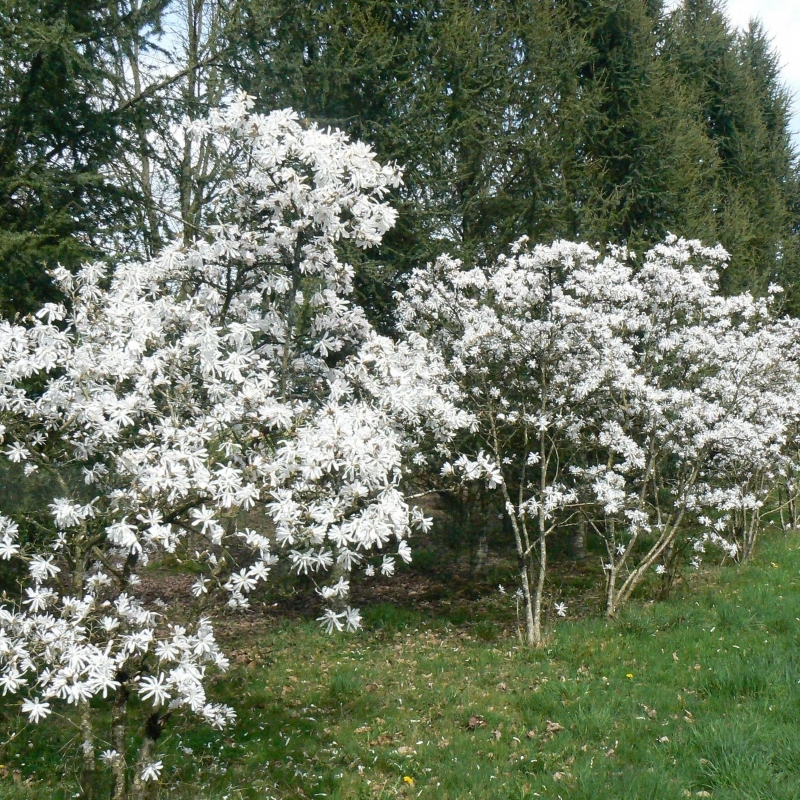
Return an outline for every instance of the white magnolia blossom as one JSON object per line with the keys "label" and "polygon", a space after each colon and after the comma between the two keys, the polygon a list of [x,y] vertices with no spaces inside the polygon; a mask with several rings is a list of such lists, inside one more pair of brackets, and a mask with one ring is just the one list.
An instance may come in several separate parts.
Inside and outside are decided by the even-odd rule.
{"label": "white magnolia blossom", "polygon": [[[219,728],[231,722],[233,710],[208,702],[204,687],[209,671],[227,669],[209,618],[183,623],[164,603],[149,605],[137,594],[136,570],[169,552],[200,572],[191,592],[201,601],[213,590],[225,592],[230,607],[243,608],[283,554],[295,572],[324,574],[337,559],[349,570],[365,562],[371,550],[390,550],[409,562],[411,528],[426,529],[430,521],[405,501],[400,485],[411,455],[426,437],[441,446],[472,418],[454,405],[443,360],[417,335],[398,343],[377,335],[352,296],[354,269],[338,257],[342,240],[363,248],[378,244],[397,216],[384,198],[402,179],[397,168],[378,164],[367,146],[301,122],[292,111],[254,114],[243,94],[229,106],[192,125],[189,135],[203,134],[232,160],[231,178],[218,194],[207,233],[188,246],[178,241],[151,261],[126,263],[113,270],[101,263],[87,264],[75,274],[59,267],[53,274],[69,303],[49,306],[25,323],[0,321],[0,413],[5,459],[34,465],[52,492],[48,519],[39,520],[35,546],[21,546],[18,521],[0,514],[0,558],[25,558],[29,573],[20,604],[0,606],[0,684],[4,693],[24,693],[23,710],[34,723],[46,717],[56,703],[79,705],[121,691],[137,693],[148,708],[192,711]],[[354,630],[361,624],[358,610],[326,611],[320,621],[327,630]],[[346,582],[320,589],[325,599],[346,595]],[[144,766],[142,780],[158,779],[160,761]],[[380,572],[393,575],[395,559],[384,554]]]}
{"label": "white magnolia blossom", "polygon": [[145,782],[158,780],[163,769],[163,765],[162,761],[158,761],[154,762],[151,762],[145,765],[141,773],[141,779]]}
{"label": "white magnolia blossom", "polygon": [[[462,391],[460,403],[475,418],[469,442],[480,452],[443,465],[442,477],[472,480],[485,477],[500,490],[522,561],[538,552],[539,568],[530,565],[520,573],[528,608],[529,641],[539,641],[547,534],[583,518],[606,540],[607,612],[613,615],[650,568],[668,552],[680,529],[705,511],[722,526],[701,538],[733,557],[754,540],[763,505],[779,474],[790,475],[800,409],[797,321],[775,318],[773,296],[758,300],[747,294],[724,298],[718,291],[717,275],[728,259],[726,252],[672,236],[646,254],[640,263],[623,248],[609,248],[605,256],[587,245],[564,242],[530,247],[524,238],[491,265],[468,268],[447,256],[413,273],[398,308],[400,329],[428,337],[430,349],[437,349]],[[536,591],[527,590],[528,572],[538,573]]]}
{"label": "white magnolia blossom", "polygon": [[31,722],[37,722],[47,717],[51,712],[50,703],[42,701],[38,698],[24,700],[22,704],[22,711],[27,714]]}

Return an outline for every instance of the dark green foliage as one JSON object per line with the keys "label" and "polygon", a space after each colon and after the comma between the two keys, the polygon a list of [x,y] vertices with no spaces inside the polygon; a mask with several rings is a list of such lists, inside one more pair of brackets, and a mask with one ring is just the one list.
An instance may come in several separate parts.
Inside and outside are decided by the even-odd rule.
{"label": "dark green foliage", "polygon": [[[389,327],[393,293],[407,271],[446,250],[470,261],[494,256],[522,234],[541,242],[560,237],[598,242],[623,242],[641,250],[670,232],[721,242],[734,256],[723,280],[726,289],[764,291],[772,280],[787,285],[789,310],[800,308],[796,276],[800,253],[795,230],[800,204],[797,168],[788,133],[788,97],[767,39],[758,24],[741,36],[730,30],[717,0],[689,0],[667,16],[659,0],[537,1],[418,0],[401,4],[390,0],[244,1],[224,10],[228,28],[220,31],[228,80],[255,95],[261,110],[292,106],[319,123],[341,127],[374,146],[380,159],[405,165],[405,184],[394,199],[401,216],[378,254],[350,253],[358,268],[359,298],[379,324]],[[0,310],[7,314],[30,310],[52,293],[44,269],[59,261],[71,266],[98,254],[114,233],[125,243],[140,242],[149,214],[134,186],[114,186],[109,179],[120,145],[161,127],[156,94],[120,108],[113,66],[137,43],[145,48],[166,0],[141,3],[0,0]]]}
{"label": "dark green foliage", "polygon": [[[800,205],[797,168],[788,133],[789,99],[766,35],[756,23],[742,36],[730,30],[717,0],[689,0],[667,16],[659,0],[587,0],[476,2],[472,0],[374,0],[295,2],[244,0],[225,10],[224,63],[230,81],[254,93],[262,110],[291,105],[322,124],[342,127],[375,147],[380,159],[405,165],[405,184],[394,199],[401,215],[379,254],[351,253],[359,275],[359,298],[379,323],[389,326],[393,292],[407,271],[446,250],[470,261],[495,255],[523,233],[540,242],[562,237],[598,242],[623,242],[641,250],[670,232],[721,242],[734,256],[723,280],[725,289],[764,291],[772,280],[786,285],[789,311],[799,309],[797,222]],[[113,234],[128,244],[141,241],[149,212],[134,187],[109,181],[120,145],[161,127],[156,95],[120,105],[114,66],[152,33],[167,0],[140,3],[0,0],[0,312],[28,312],[51,294],[45,267],[98,256]]]}
{"label": "dark green foliage", "polygon": [[706,137],[713,147],[712,183],[707,194],[704,238],[720,240],[732,255],[731,266],[723,276],[722,286],[731,292],[751,289],[761,294],[773,280],[788,288],[790,310],[797,311],[798,258],[796,229],[798,204],[798,168],[789,137],[789,94],[780,81],[777,59],[761,26],[754,22],[742,36],[731,31],[720,5],[714,0],[687,0],[670,21],[666,49],[666,59],[676,67],[694,104],[696,119],[704,124]]}
{"label": "dark green foliage", "polygon": [[577,236],[594,242],[622,241],[636,248],[646,247],[672,231],[687,235],[706,233],[702,221],[709,179],[708,168],[714,153],[694,115],[678,75],[660,55],[664,33],[660,4],[647,4],[637,0],[621,2],[575,3],[575,17],[584,28],[589,50],[586,61],[578,69],[586,155],[580,167],[586,174],[587,194]]}
{"label": "dark green foliage", "polygon": [[[304,4],[301,9],[282,1],[249,5],[247,46],[238,77],[264,108],[291,105],[324,124],[336,125],[373,144],[381,160],[395,160],[405,166],[405,185],[399,196],[400,221],[388,238],[380,255],[392,278],[448,249],[468,259],[496,252],[525,230],[543,238],[574,233],[573,211],[564,192],[575,147],[569,140],[575,133],[564,125],[563,105],[572,103],[576,78],[572,66],[582,45],[579,36],[572,38],[565,12],[546,4],[519,2],[476,4],[450,0],[401,5],[383,0]],[[388,301],[386,286],[374,284],[376,301]]]}
{"label": "dark green foliage", "polygon": [[158,13],[164,2],[143,3],[140,12],[121,15],[116,4],[94,0],[78,3],[61,0],[0,0],[0,313],[6,316],[28,312],[54,295],[45,270],[59,262],[70,267],[99,254],[99,245],[121,229],[126,190],[110,183],[108,166],[117,152],[120,128],[133,113],[133,109],[121,110],[110,102],[109,74],[106,69],[108,50],[133,35]]}
{"label": "dark green foliage", "polygon": [[262,109],[291,105],[316,121],[340,127],[373,144],[380,158],[405,165],[405,185],[399,195],[400,221],[379,256],[387,271],[362,263],[362,291],[379,317],[391,303],[390,291],[404,272],[446,250],[468,260],[494,255],[521,234],[540,242],[562,237],[646,247],[671,232],[723,243],[734,257],[724,282],[727,289],[764,291],[771,280],[794,283],[796,252],[797,171],[788,136],[788,98],[764,33],[757,25],[742,37],[732,33],[714,0],[692,0],[668,16],[658,0],[566,0],[549,4],[525,0],[479,3],[469,0],[422,0],[407,4],[376,0],[343,3],[327,0],[302,5],[276,0],[243,3],[242,48],[234,66],[237,81],[256,97]]}

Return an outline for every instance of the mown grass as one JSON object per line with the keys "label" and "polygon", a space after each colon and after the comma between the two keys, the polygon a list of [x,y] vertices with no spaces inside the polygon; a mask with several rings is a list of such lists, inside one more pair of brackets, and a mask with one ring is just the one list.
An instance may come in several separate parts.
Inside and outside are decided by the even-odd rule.
{"label": "mown grass", "polygon": [[[200,800],[287,798],[386,798],[391,797],[511,799],[536,797],[578,800],[700,797],[783,800],[800,798],[800,536],[765,543],[757,563],[694,575],[672,600],[630,607],[619,620],[577,619],[557,622],[547,649],[532,652],[518,646],[508,598],[475,601],[462,624],[386,604],[365,609],[366,631],[354,636],[325,636],[312,621],[283,621],[233,643],[235,668],[214,683],[214,700],[231,703],[240,715],[236,727],[222,735],[197,725],[168,730],[161,742],[166,777],[160,797]],[[0,798],[71,798],[75,793],[74,736],[69,726],[22,727],[12,705],[5,705],[3,725],[18,734],[1,750]]]}

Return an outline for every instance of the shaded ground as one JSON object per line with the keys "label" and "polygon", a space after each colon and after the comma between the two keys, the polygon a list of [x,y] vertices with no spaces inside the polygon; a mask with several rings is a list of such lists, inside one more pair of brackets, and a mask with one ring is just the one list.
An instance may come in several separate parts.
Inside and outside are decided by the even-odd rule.
{"label": "shaded ground", "polygon": [[[432,622],[457,625],[479,622],[497,604],[503,605],[507,612],[499,619],[492,613],[491,636],[517,634],[516,604],[511,598],[518,584],[514,553],[496,546],[489,554],[483,569],[476,572],[471,565],[473,559],[468,551],[455,551],[432,540],[414,552],[412,565],[402,565],[392,578],[365,578],[358,572],[351,577],[351,604],[369,616],[372,608],[393,608],[401,616],[407,612],[424,615]],[[220,597],[202,612],[214,617],[220,641],[229,642],[243,635],[257,636],[283,621],[314,621],[325,607],[311,579],[277,573],[261,591],[252,593],[250,609],[231,611]],[[548,608],[546,615],[552,623],[554,602],[568,602],[572,616],[595,616],[602,611],[602,575],[599,558],[590,558],[577,562],[561,554],[550,561],[551,576],[547,588]],[[172,608],[191,608],[195,600],[190,589],[196,578],[166,570],[153,570],[142,573],[137,594],[150,604],[161,601]],[[504,599],[500,592],[500,585],[507,591]]]}
{"label": "shaded ground", "polygon": [[[232,729],[221,734],[193,721],[172,720],[159,745],[167,776],[159,798],[177,800],[429,797],[438,800],[532,798],[641,800],[707,796],[723,800],[796,800],[800,795],[800,635],[800,536],[768,542],[757,564],[691,574],[668,602],[632,606],[614,623],[595,618],[550,619],[549,647],[539,651],[523,650],[516,641],[513,600],[491,589],[497,574],[478,583],[459,567],[445,588],[457,590],[449,606],[435,578],[421,574],[393,584],[395,594],[363,595],[366,630],[352,636],[326,636],[301,608],[302,592],[281,598],[266,617],[258,609],[242,617],[226,616],[216,619],[232,661],[232,671],[212,680],[212,700],[233,704],[240,718]],[[77,736],[68,718],[40,728],[24,725],[13,701],[0,704],[0,723],[9,736],[0,750],[0,796],[5,800],[66,800],[76,793]],[[187,583],[172,580],[170,597],[179,603]],[[145,580],[143,592],[156,588]]]}

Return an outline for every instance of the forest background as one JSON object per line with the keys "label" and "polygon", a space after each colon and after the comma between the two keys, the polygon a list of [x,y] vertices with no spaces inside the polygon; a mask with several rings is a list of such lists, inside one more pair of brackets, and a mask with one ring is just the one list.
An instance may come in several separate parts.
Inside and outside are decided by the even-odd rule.
{"label": "forest background", "polygon": [[[560,238],[647,248],[670,232],[724,246],[733,258],[722,279],[725,291],[762,291],[774,280],[786,289],[786,310],[798,309],[797,168],[790,136],[790,100],[767,35],[756,21],[744,33],[731,30],[722,8],[714,2],[688,2],[666,13],[660,2],[377,2],[192,2],[5,3],[0,18],[2,77],[0,88],[0,260],[3,312],[24,314],[55,295],[45,271],[57,262],[71,268],[88,258],[152,253],[175,230],[193,231],[219,180],[177,144],[165,149],[164,134],[184,117],[201,118],[237,86],[255,97],[257,111],[289,107],[371,144],[380,161],[404,165],[404,184],[393,199],[401,215],[380,249],[358,264],[362,298],[377,320],[390,308],[392,292],[411,269],[446,251],[467,261],[489,259],[523,234],[540,243]],[[168,171],[180,189],[179,220],[159,198],[161,171]]]}

